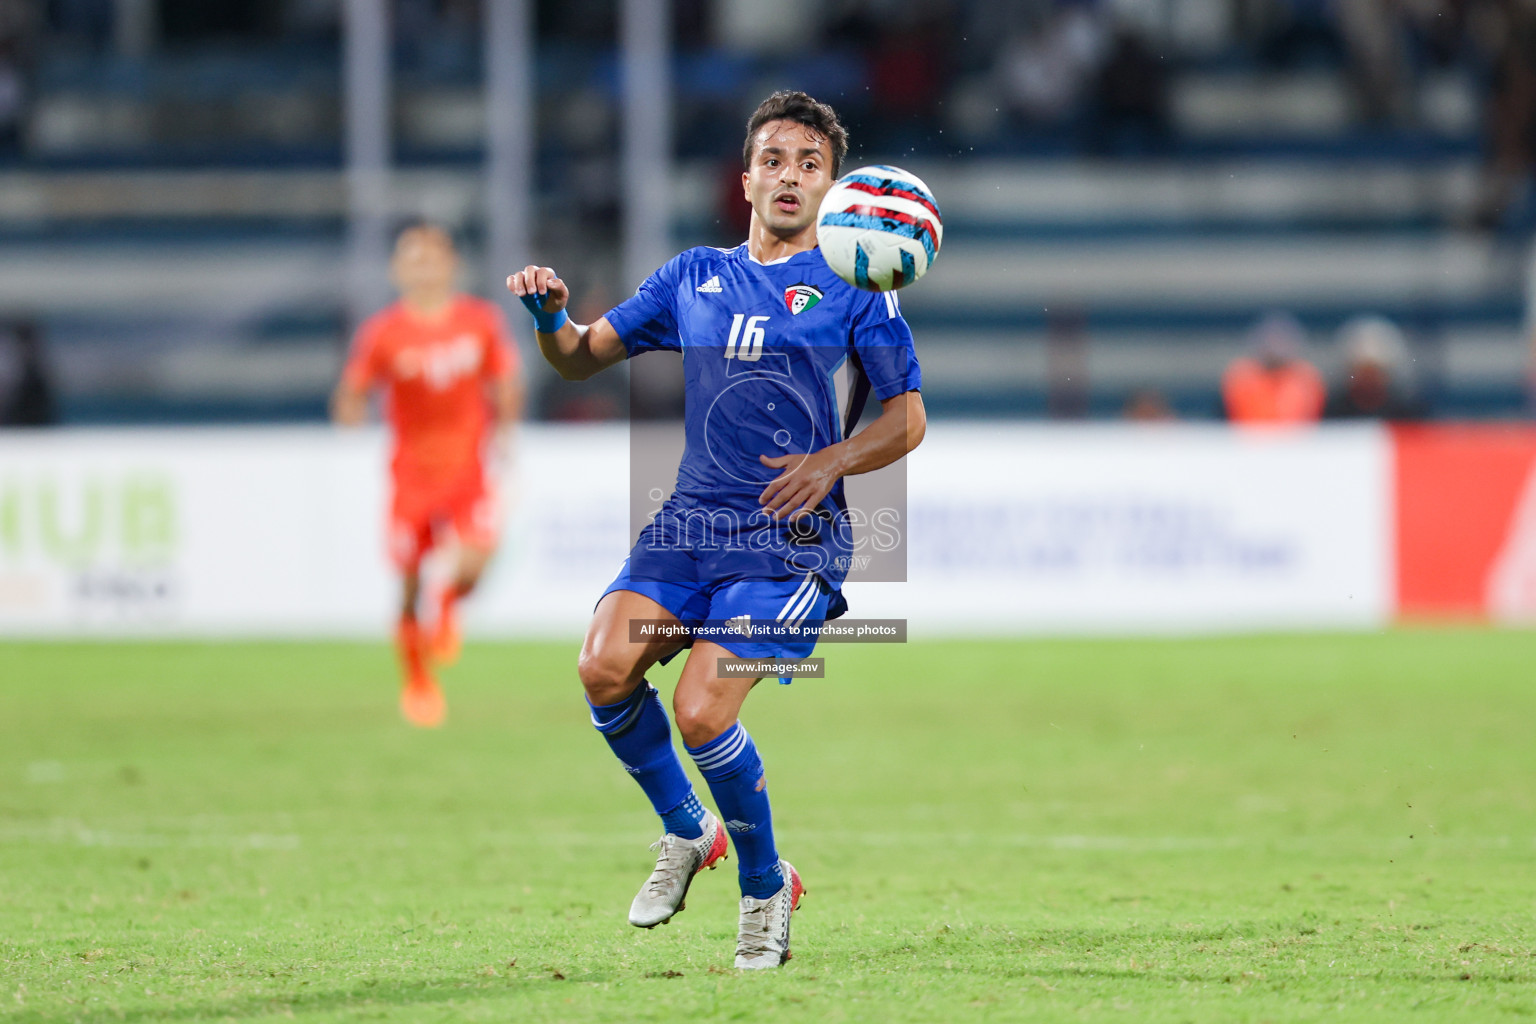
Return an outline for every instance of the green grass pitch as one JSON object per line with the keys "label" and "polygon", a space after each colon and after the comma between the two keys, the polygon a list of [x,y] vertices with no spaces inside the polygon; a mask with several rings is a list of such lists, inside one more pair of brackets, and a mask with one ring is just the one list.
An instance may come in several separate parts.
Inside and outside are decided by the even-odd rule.
{"label": "green grass pitch", "polygon": [[698,879],[683,915],[650,933],[626,925],[627,904],[650,867],[657,822],[585,718],[570,644],[473,644],[446,678],[452,719],[441,733],[413,732],[394,716],[394,665],[385,644],[0,644],[0,1021],[625,1021],[746,1020],[1487,1021],[1536,1016],[1536,634],[1412,630],[1387,634],[1144,641],[1004,641],[825,647],[829,679],[759,687],[745,714],[767,762],[782,851],[801,868],[810,892],[795,919],[794,960],[779,972],[734,972],[735,861]]}

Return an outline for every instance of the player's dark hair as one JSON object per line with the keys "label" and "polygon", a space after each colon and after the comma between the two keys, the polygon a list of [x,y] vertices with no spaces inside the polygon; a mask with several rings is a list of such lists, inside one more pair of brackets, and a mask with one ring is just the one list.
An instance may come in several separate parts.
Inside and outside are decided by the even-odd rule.
{"label": "player's dark hair", "polygon": [[749,118],[743,152],[744,165],[750,168],[753,155],[755,136],[763,125],[772,121],[785,120],[800,124],[829,141],[832,157],[832,174],[835,179],[848,150],[848,135],[831,105],[819,102],[804,92],[792,90],[780,90],[766,98]]}
{"label": "player's dark hair", "polygon": [[402,237],[408,233],[423,231],[441,234],[455,251],[459,249],[458,241],[453,230],[445,223],[420,216],[412,216],[398,219],[393,226],[392,236],[396,245]]}

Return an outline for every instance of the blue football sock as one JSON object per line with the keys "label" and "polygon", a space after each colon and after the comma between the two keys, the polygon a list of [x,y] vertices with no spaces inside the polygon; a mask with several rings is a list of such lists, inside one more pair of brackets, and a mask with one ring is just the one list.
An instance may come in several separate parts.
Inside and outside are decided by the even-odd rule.
{"label": "blue football sock", "polygon": [[699,838],[703,832],[702,825],[705,815],[705,809],[698,799],[690,784],[688,793],[682,802],[665,811],[660,812],[665,831],[689,839]]}
{"label": "blue football sock", "polygon": [[762,762],[750,736],[738,721],[722,735],[698,748],[686,748],[708,784],[737,852],[742,895],[766,899],[781,889],[784,883],[773,835],[771,812]]}
{"label": "blue football sock", "polygon": [[628,698],[615,704],[603,706],[590,705],[592,722],[603,735],[623,766],[637,781],[662,819],[666,831],[688,839],[698,839],[703,833],[704,810],[696,796],[672,744],[669,721],[657,690],[644,680]]}

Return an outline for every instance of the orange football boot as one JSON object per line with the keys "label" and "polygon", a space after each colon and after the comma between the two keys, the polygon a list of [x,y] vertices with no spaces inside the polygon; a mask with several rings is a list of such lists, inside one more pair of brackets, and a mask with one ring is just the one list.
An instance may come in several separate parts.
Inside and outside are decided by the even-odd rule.
{"label": "orange football boot", "polygon": [[403,716],[410,724],[423,728],[437,728],[444,724],[446,717],[446,702],[442,691],[430,674],[424,672],[412,678],[401,688],[400,707]]}

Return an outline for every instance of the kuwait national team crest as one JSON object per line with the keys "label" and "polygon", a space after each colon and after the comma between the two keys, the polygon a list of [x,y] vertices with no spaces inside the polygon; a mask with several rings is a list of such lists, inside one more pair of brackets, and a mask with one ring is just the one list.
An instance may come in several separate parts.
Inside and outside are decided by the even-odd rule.
{"label": "kuwait national team crest", "polygon": [[815,306],[823,297],[823,293],[815,287],[804,283],[800,283],[786,289],[784,297],[789,310],[794,316]]}

